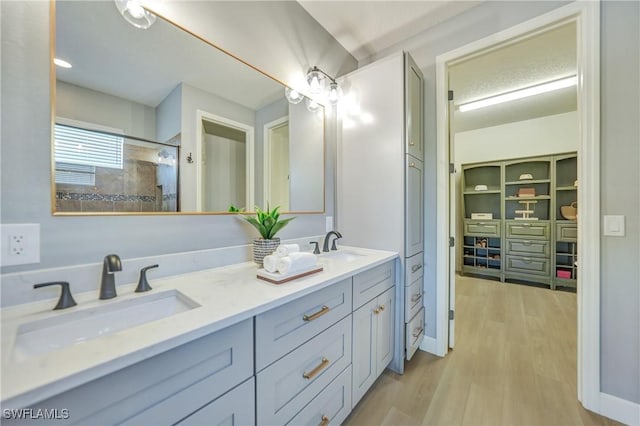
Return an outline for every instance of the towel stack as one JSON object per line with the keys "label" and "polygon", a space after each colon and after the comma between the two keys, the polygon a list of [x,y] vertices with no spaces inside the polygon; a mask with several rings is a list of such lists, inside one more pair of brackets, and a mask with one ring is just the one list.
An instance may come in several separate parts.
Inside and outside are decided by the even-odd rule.
{"label": "towel stack", "polygon": [[268,272],[273,273],[277,272],[284,274],[292,273],[312,267],[316,265],[317,260],[315,255],[311,253],[305,253],[301,252],[298,244],[287,244],[285,245],[280,245],[273,254],[265,257],[263,261],[264,269]]}

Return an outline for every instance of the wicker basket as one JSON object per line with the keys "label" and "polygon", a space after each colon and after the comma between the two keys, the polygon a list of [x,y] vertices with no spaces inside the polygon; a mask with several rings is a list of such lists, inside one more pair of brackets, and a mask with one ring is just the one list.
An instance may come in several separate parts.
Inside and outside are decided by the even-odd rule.
{"label": "wicker basket", "polygon": [[272,239],[266,239],[258,238],[254,239],[253,244],[253,250],[254,262],[258,264],[261,267],[263,267],[263,261],[264,257],[273,253],[277,248],[280,244],[280,237],[275,237]]}
{"label": "wicker basket", "polygon": [[562,217],[568,220],[576,220],[577,218],[577,202],[573,202],[568,206],[562,206],[561,205],[560,210]]}

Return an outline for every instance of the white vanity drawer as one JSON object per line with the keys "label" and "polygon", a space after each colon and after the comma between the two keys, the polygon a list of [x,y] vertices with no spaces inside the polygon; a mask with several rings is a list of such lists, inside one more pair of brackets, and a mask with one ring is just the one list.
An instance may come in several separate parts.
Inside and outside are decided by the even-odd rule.
{"label": "white vanity drawer", "polygon": [[272,364],[257,374],[256,378],[257,398],[257,425],[282,425],[288,422],[317,395],[351,363],[352,318],[350,314],[345,318],[300,347]]}
{"label": "white vanity drawer", "polygon": [[394,260],[353,276],[353,310],[354,310],[376,297],[395,284],[395,260]]}
{"label": "white vanity drawer", "polygon": [[352,294],[351,277],[338,283],[289,303],[280,307],[256,316],[256,371],[260,371],[271,363],[302,344],[321,332],[350,313],[352,309]]}
{"label": "white vanity drawer", "polygon": [[406,288],[405,295],[405,322],[409,322],[414,316],[423,306],[423,286],[422,277],[420,277],[412,284]]}
{"label": "white vanity drawer", "polygon": [[335,379],[298,414],[287,424],[293,426],[304,425],[340,425],[346,418],[351,410],[351,366],[349,366]]}
{"label": "white vanity drawer", "polygon": [[202,425],[215,426],[242,426],[255,424],[255,410],[253,409],[255,397],[255,380],[253,377],[194,413],[177,424],[183,426],[198,426]]}
{"label": "white vanity drawer", "polygon": [[405,260],[405,286],[409,286],[413,284],[416,280],[423,277],[424,273],[424,257],[422,252]]}
{"label": "white vanity drawer", "polygon": [[71,414],[69,419],[57,421],[56,424],[90,424],[94,425],[113,424],[174,424],[202,407],[253,375],[253,321],[249,319],[242,322],[165,352],[39,403],[29,408],[67,408]]}
{"label": "white vanity drawer", "polygon": [[423,307],[411,320],[410,322],[406,324],[405,336],[406,342],[406,359],[410,360],[418,349],[424,337],[425,319],[425,311]]}

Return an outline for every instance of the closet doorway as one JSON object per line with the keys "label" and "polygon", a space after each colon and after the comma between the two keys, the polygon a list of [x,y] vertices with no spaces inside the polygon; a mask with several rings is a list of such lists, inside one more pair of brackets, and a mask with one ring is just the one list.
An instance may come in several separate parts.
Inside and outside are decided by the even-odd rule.
{"label": "closet doorway", "polygon": [[[507,271],[503,264],[507,261],[504,216],[525,215],[546,214],[549,231],[556,213],[556,166],[564,158],[560,154],[574,155],[579,186],[575,193],[581,202],[580,225],[577,230],[577,249],[581,257],[576,270],[578,278],[577,311],[572,321],[577,335],[577,360],[574,364],[578,398],[588,408],[596,404],[599,388],[599,335],[598,331],[599,287],[599,256],[598,252],[599,216],[598,64],[598,9],[590,4],[572,4],[492,36],[437,57],[436,62],[438,117],[438,194],[437,242],[444,254],[438,258],[436,276],[438,291],[436,306],[438,320],[436,338],[437,354],[445,355],[454,342],[455,276],[456,268],[463,270],[465,244],[474,250],[468,254],[478,257],[475,248],[485,249],[487,254],[484,266],[494,265],[498,282],[504,279]],[[554,31],[572,30],[575,36],[573,40],[576,82],[573,87],[577,93],[576,112],[556,108],[542,102],[535,102],[542,111],[538,116],[522,117],[519,105],[529,101],[522,99],[476,111],[479,120],[483,114],[491,125],[474,129],[472,124],[456,123],[460,105],[476,99],[463,99],[455,93],[446,95],[457,73],[464,76],[464,63],[477,65],[522,43],[543,39]],[[459,190],[461,184],[450,170],[461,171],[464,160],[456,157],[456,145],[464,131],[482,133],[479,129],[496,128],[529,121],[529,129],[521,128],[519,133],[512,136],[508,149],[485,144],[483,149],[477,149],[479,145],[468,145],[464,152],[485,155],[492,150],[500,154],[475,163],[496,161],[497,178]],[[538,79],[529,81],[525,87],[570,77],[557,63],[563,61],[553,56],[557,46],[550,45],[539,63],[526,61],[536,57],[533,51],[523,52],[525,60],[514,65],[502,65],[491,78],[499,79],[501,90],[490,94],[481,84],[481,99],[506,92],[510,94],[521,87],[527,75],[532,75]],[[464,242],[464,224],[457,207],[465,192],[473,192],[494,191],[494,201],[500,200],[501,206],[492,211],[502,223],[496,229],[499,239]],[[540,137],[529,143],[526,139],[540,129],[537,124],[551,116],[559,116],[569,118],[573,113],[576,144],[576,150],[564,148],[545,153],[533,150],[541,148]],[[522,161],[522,157],[538,157],[539,153],[547,163],[547,175],[535,180],[521,169],[516,177],[511,176],[518,168],[508,161]],[[518,192],[520,178],[546,185],[547,191],[539,206],[519,205],[518,201],[530,194]],[[555,255],[549,254],[546,268],[549,273],[546,284],[550,287],[556,282]],[[501,72],[505,70],[520,78],[519,87],[509,86],[509,80]],[[495,115],[493,124],[489,118],[490,108],[503,108],[507,113]],[[509,151],[519,142],[525,142],[513,156]],[[456,244],[447,251],[450,237],[456,237]],[[553,95],[546,93],[531,97],[541,99]],[[497,133],[488,137],[490,143],[498,139]],[[538,70],[547,66],[547,76]],[[504,121],[505,114],[514,117]]]}

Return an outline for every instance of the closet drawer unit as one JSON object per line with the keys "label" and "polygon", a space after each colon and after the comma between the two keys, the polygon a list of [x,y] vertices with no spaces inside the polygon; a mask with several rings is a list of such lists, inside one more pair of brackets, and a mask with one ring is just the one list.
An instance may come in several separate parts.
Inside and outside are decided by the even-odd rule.
{"label": "closet drawer unit", "polygon": [[577,223],[556,223],[556,241],[573,242],[577,242]]}
{"label": "closet drawer unit", "polygon": [[255,397],[255,385],[253,377],[178,423],[177,424],[181,426],[198,426],[202,425],[221,426],[238,426],[251,425],[255,424],[255,410],[253,409]]}
{"label": "closet drawer unit", "polygon": [[405,337],[406,357],[407,361],[411,359],[419,347],[424,338],[425,320],[425,311],[423,307],[405,326]]}
{"label": "closet drawer unit", "polygon": [[464,235],[467,236],[495,237],[499,237],[501,233],[500,230],[500,220],[464,220]]}
{"label": "closet drawer unit", "polygon": [[292,352],[272,364],[257,374],[256,378],[257,412],[257,425],[286,424],[351,363],[352,325],[352,318],[350,314],[345,318]]}
{"label": "closet drawer unit", "polygon": [[514,272],[538,275],[548,275],[550,270],[550,263],[549,259],[532,257],[525,257],[506,255],[506,272]]}
{"label": "closet drawer unit", "polygon": [[353,311],[370,300],[376,297],[395,284],[395,260],[394,260],[353,276]]}
{"label": "closet drawer unit", "polygon": [[423,253],[421,252],[405,260],[405,266],[406,270],[405,275],[405,286],[409,286],[413,283],[418,279],[422,278],[424,274],[424,269],[423,265],[424,261]]}
{"label": "closet drawer unit", "polygon": [[506,221],[506,233],[507,238],[541,239],[550,240],[550,228],[548,222],[544,222],[532,221],[528,222],[524,221]]}
{"label": "closet drawer unit", "polygon": [[347,315],[352,311],[352,286],[351,277],[340,282],[257,316],[255,321],[256,333],[256,371],[260,371],[273,362],[318,334]]}
{"label": "closet drawer unit", "polygon": [[71,418],[56,423],[63,424],[173,424],[206,405],[253,375],[253,320],[250,319],[167,351],[36,404],[29,408],[67,408],[71,414]]}
{"label": "closet drawer unit", "polygon": [[405,322],[408,322],[423,306],[423,283],[421,277],[420,277],[410,286],[406,288],[405,293]]}
{"label": "closet drawer unit", "polygon": [[522,256],[547,257],[548,259],[550,252],[549,241],[535,240],[507,239],[507,254]]}
{"label": "closet drawer unit", "polygon": [[340,425],[346,418],[351,410],[351,366],[349,366],[335,379],[299,413],[287,424],[292,426],[301,425]]}

